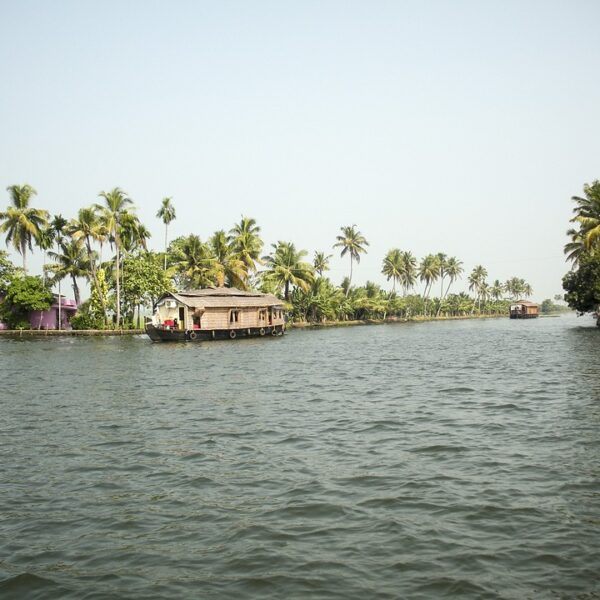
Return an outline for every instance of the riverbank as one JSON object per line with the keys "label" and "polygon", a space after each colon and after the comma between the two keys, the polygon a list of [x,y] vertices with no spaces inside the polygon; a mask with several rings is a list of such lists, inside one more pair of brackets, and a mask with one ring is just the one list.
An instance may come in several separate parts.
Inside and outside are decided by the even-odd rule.
{"label": "riverbank", "polygon": [[116,336],[137,335],[145,333],[145,329],[109,330],[35,330],[21,329],[19,330],[0,330],[0,336],[17,337],[35,337],[58,336],[68,336],[72,337],[85,336]]}
{"label": "riverbank", "polygon": [[343,321],[307,322],[302,322],[288,323],[288,329],[306,329],[315,328],[342,327],[389,324],[394,323],[412,323],[436,321],[466,320],[473,319],[508,318],[508,314],[499,314],[495,315],[473,315],[451,316],[418,316],[407,318],[391,317],[384,319],[371,319]]}

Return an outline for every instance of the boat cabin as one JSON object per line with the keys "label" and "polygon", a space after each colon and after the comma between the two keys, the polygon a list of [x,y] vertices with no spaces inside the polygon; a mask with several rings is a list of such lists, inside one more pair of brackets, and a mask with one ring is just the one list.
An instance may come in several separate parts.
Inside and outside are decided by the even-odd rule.
{"label": "boat cabin", "polygon": [[534,318],[539,316],[539,305],[535,303],[523,300],[519,300],[519,301],[512,303],[510,307],[510,318]]}
{"label": "boat cabin", "polygon": [[223,287],[167,293],[156,302],[151,326],[154,333],[171,331],[185,333],[185,339],[213,339],[225,337],[264,335],[268,333],[274,335],[282,333],[285,325],[285,319],[283,302],[274,295]]}

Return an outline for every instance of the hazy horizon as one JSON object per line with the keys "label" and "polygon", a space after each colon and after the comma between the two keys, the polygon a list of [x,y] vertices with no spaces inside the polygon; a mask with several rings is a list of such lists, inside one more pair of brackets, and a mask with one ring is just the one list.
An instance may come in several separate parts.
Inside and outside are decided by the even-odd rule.
{"label": "hazy horizon", "polygon": [[[5,84],[1,95],[0,210],[8,204],[7,185],[29,183],[38,190],[34,205],[72,219],[78,208],[98,201],[98,192],[119,186],[129,194],[153,235],[149,246],[162,251],[164,227],[155,216],[162,198],[171,195],[178,214],[168,237],[197,233],[204,240],[217,229],[229,230],[242,214],[258,220],[267,253],[271,243],[285,239],[308,251],[322,250],[334,255],[330,277],[337,284],[348,272],[348,261],[331,248],[341,226],[356,224],[371,245],[354,272],[353,284],[372,280],[391,290],[381,271],[383,256],[393,246],[412,251],[418,258],[441,251],[464,262],[465,274],[454,291],[465,289],[468,272],[478,263],[487,268],[489,282],[521,276],[531,284],[538,301],[562,292],[560,280],[569,267],[562,253],[572,207],[569,197],[582,194],[582,185],[600,177],[598,155],[600,85],[595,77],[600,47],[595,27],[600,15],[600,5],[591,1],[484,4],[473,2],[340,2],[288,4],[273,2],[174,3],[108,2],[95,6],[72,1],[53,4],[39,2],[1,3],[0,73]],[[40,272],[42,252],[36,251],[30,262],[31,272]]]}

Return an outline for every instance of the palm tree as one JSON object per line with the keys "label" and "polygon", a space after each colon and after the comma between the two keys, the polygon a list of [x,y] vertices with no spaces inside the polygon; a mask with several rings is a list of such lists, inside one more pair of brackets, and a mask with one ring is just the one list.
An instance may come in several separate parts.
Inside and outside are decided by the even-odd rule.
{"label": "palm tree", "polygon": [[403,294],[406,295],[409,289],[415,286],[417,278],[417,258],[409,251],[405,251],[401,253],[402,266],[401,279],[403,290]]}
{"label": "palm tree", "polygon": [[[53,230],[58,252],[60,251],[60,246],[63,242],[65,231],[68,221],[60,214],[54,216],[51,222],[51,226]],[[59,277],[58,282],[58,329],[62,329],[62,307],[61,284],[61,280]]]}
{"label": "palm tree", "polygon": [[185,287],[194,287],[199,288],[213,286],[217,280],[220,272],[218,263],[209,245],[202,242],[198,236],[190,234],[187,238],[183,238],[176,248],[173,254],[173,263],[176,270],[183,278]]}
{"label": "palm tree", "polygon": [[455,257],[451,257],[446,260],[445,267],[445,275],[449,278],[449,282],[443,297],[445,297],[448,295],[451,285],[460,277],[464,270],[462,261],[459,260]]}
{"label": "palm tree", "polygon": [[237,259],[241,260],[245,266],[246,272],[245,285],[247,285],[250,274],[256,272],[257,267],[256,264],[259,260],[261,250],[263,246],[263,242],[259,236],[260,228],[256,223],[255,219],[242,216],[240,223],[236,224],[230,231],[227,239]]}
{"label": "palm tree", "polygon": [[21,254],[23,262],[23,270],[27,273],[27,264],[26,257],[27,249],[33,250],[32,243],[39,238],[41,228],[47,223],[48,215],[46,210],[31,208],[29,204],[32,197],[38,193],[31,185],[26,184],[21,186],[17,185],[6,187],[10,194],[11,205],[4,212],[0,212],[0,232],[6,233],[6,242],[7,246],[11,243],[16,251]]}
{"label": "palm tree", "polygon": [[267,268],[263,273],[263,278],[268,281],[275,282],[277,286],[284,288],[284,299],[288,302],[290,284],[307,292],[314,279],[313,269],[312,265],[302,260],[308,253],[304,250],[296,250],[294,243],[280,241],[276,244],[272,244],[273,252],[262,259]]}
{"label": "palm tree", "polygon": [[101,214],[101,219],[103,224],[106,228],[112,241],[114,242],[116,250],[115,264],[116,276],[116,322],[118,327],[120,324],[121,313],[120,300],[120,268],[121,236],[121,224],[128,208],[133,204],[131,200],[120,188],[116,187],[108,192],[102,192],[98,195],[104,199],[104,205],[99,204],[95,205]]}
{"label": "palm tree", "polygon": [[571,261],[576,265],[579,261],[582,255],[586,253],[585,238],[581,231],[573,228],[570,228],[567,232],[571,239],[571,242],[567,243],[564,248],[564,253],[567,255],[566,260]]}
{"label": "palm tree", "polygon": [[224,230],[219,230],[213,234],[208,243],[214,255],[216,262],[218,271],[217,282],[219,286],[223,286],[226,281],[229,286],[243,289],[246,287],[247,275],[247,271],[242,260],[237,258],[227,240],[227,236]]}
{"label": "palm tree", "polygon": [[[448,276],[448,284],[445,291],[443,292],[441,300],[444,300],[448,295],[451,286],[460,276],[463,272],[463,263],[455,257],[444,258],[444,273],[447,278]],[[442,307],[442,301],[440,304],[437,314],[439,317]]]}
{"label": "palm tree", "polygon": [[[469,276],[469,290],[475,291],[476,295],[476,301],[478,304],[480,311],[481,305],[481,291],[484,284],[487,285],[485,282],[488,274],[486,269],[482,265],[477,265],[473,270]],[[475,301],[473,305],[473,311],[475,306]]]}
{"label": "palm tree", "polygon": [[396,287],[396,283],[401,280],[404,268],[404,262],[402,258],[402,252],[396,248],[388,251],[383,261],[382,274],[386,275],[388,282],[391,278],[393,282],[393,293],[395,293]]}
{"label": "palm tree", "polygon": [[162,201],[161,206],[159,210],[156,214],[156,217],[162,219],[165,226],[165,246],[164,269],[166,272],[167,264],[168,233],[168,226],[176,217],[176,212],[174,207],[171,201],[173,199],[170,197],[165,197]]}
{"label": "palm tree", "polygon": [[493,284],[490,290],[490,293],[494,300],[498,301],[502,296],[504,291],[504,287],[498,279],[496,279]]}
{"label": "palm tree", "polygon": [[440,288],[440,301],[443,297],[444,285],[444,280],[447,275],[446,266],[447,268],[447,263],[448,259],[446,254],[441,252],[436,254],[440,266],[439,270]]}
{"label": "palm tree", "polygon": [[53,246],[55,235],[54,229],[51,224],[47,224],[39,230],[37,238],[37,244],[39,248],[43,251],[43,266],[42,264],[43,279],[44,283],[46,280],[45,266],[46,264],[46,254]]}
{"label": "palm tree", "polygon": [[80,306],[80,293],[77,281],[77,277],[88,277],[90,273],[88,258],[81,241],[72,239],[61,243],[59,252],[49,252],[48,255],[56,262],[47,267],[47,270],[54,273],[53,282],[57,282],[69,276],[71,277],[76,304]]}
{"label": "palm tree", "polygon": [[419,266],[419,277],[421,281],[425,283],[425,286],[423,295],[426,305],[428,300],[432,285],[439,278],[440,272],[440,263],[437,255],[429,254],[423,258]]}
{"label": "palm tree", "polygon": [[[97,209],[93,207],[80,208],[76,219],[72,219],[68,224],[67,231],[75,241],[84,241],[87,253],[88,265],[89,263],[91,277],[101,302],[103,303],[103,295],[100,291],[99,281],[97,275],[96,254],[92,247],[93,242],[101,242],[105,241],[108,234],[108,230],[99,217]],[[103,314],[106,319],[106,306],[102,305]]]}
{"label": "palm tree", "polygon": [[360,254],[367,252],[366,248],[369,244],[365,237],[356,229],[356,225],[341,227],[342,235],[336,236],[336,242],[333,246],[333,248],[342,248],[340,256],[343,257],[348,253],[350,257],[350,271],[348,289],[349,289],[352,279],[353,263],[354,259],[358,264],[360,261]]}
{"label": "palm tree", "polygon": [[572,200],[577,204],[573,211],[575,215],[570,221],[579,224],[579,234],[586,250],[597,247],[600,236],[600,181],[596,180],[590,185],[584,184],[584,197],[573,196]]}
{"label": "palm tree", "polygon": [[523,287],[523,295],[527,298],[531,297],[533,293],[533,289],[531,285],[529,283],[525,283]]}
{"label": "palm tree", "polygon": [[323,252],[315,251],[313,261],[313,267],[316,273],[321,277],[323,276],[323,272],[329,270],[329,260],[333,255],[327,255]]}

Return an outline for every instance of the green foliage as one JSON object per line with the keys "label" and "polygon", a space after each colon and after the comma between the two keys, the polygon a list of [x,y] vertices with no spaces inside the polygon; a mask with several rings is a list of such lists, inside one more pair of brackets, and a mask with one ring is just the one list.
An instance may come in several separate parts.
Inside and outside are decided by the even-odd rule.
{"label": "green foliage", "polygon": [[596,311],[600,305],[600,251],[586,252],[579,255],[577,269],[571,271],[563,277],[563,288],[566,292],[565,299],[568,305],[573,309],[581,313]]}
{"label": "green foliage", "polygon": [[126,314],[133,315],[134,309],[140,306],[146,307],[152,305],[161,294],[172,290],[171,282],[162,267],[160,254],[152,252],[142,252],[129,256],[123,262],[123,303]]}
{"label": "green foliage", "polygon": [[[541,302],[540,309],[541,313],[546,314],[562,312],[566,312],[570,309],[563,304],[558,304],[554,303],[551,299],[546,299]],[[560,295],[557,298],[562,299]]]}
{"label": "green foliage", "polygon": [[4,295],[2,302],[0,319],[7,323],[10,328],[29,327],[28,313],[32,311],[42,311],[50,309],[53,299],[53,295],[44,283],[40,277],[28,276],[21,276],[14,278],[8,287]]}
{"label": "green foliage", "polygon": [[19,274],[20,270],[9,260],[7,252],[0,250],[0,295],[4,295],[15,276]]}
{"label": "green foliage", "polygon": [[102,313],[97,311],[97,308],[93,308],[91,299],[82,304],[79,308],[77,314],[71,318],[71,327],[76,330],[95,329],[105,329],[105,322]]}

